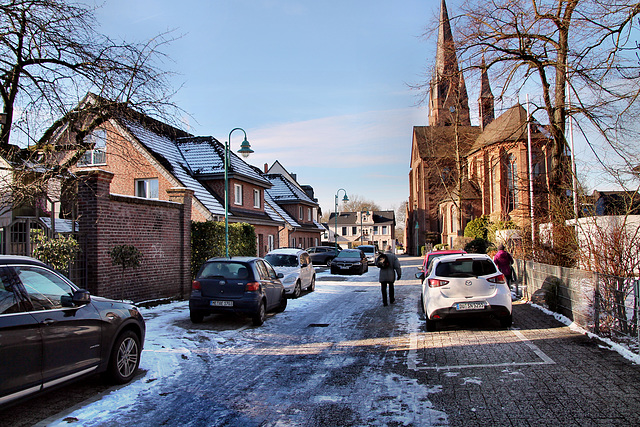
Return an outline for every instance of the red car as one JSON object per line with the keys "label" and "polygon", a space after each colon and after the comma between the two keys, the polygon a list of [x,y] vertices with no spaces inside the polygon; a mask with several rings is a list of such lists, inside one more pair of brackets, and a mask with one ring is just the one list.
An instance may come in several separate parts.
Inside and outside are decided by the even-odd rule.
{"label": "red car", "polygon": [[437,258],[448,255],[457,254],[466,254],[466,251],[462,250],[458,250],[454,249],[455,250],[442,250],[432,251],[426,254],[424,258],[422,267],[421,279],[428,275],[428,271],[431,267],[433,265],[433,261]]}

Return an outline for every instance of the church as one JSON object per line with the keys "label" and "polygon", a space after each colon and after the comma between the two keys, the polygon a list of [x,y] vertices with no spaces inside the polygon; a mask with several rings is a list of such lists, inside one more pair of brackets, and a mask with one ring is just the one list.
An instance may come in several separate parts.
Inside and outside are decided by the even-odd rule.
{"label": "church", "polygon": [[494,112],[494,101],[487,68],[483,56],[473,66],[480,70],[480,81],[478,104],[478,125],[472,125],[466,82],[458,64],[452,32],[445,1],[441,1],[437,46],[434,71],[429,86],[428,105],[429,109],[428,126],[414,126],[412,142],[409,178],[409,196],[405,226],[405,246],[407,254],[420,255],[421,247],[442,244],[452,248],[458,244],[468,222],[486,214],[494,221],[512,220],[523,230],[531,230],[531,220],[536,225],[543,222],[541,215],[548,211],[548,174],[549,156],[547,149],[551,136],[544,126],[531,119],[529,123],[526,107],[518,103],[496,118]]}

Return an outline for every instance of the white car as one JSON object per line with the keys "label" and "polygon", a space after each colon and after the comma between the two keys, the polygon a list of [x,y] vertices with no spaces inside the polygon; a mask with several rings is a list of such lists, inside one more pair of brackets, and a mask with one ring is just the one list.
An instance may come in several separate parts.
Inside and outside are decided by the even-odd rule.
{"label": "white car", "polygon": [[427,330],[434,331],[438,322],[448,318],[487,316],[492,316],[499,320],[502,327],[509,327],[512,323],[512,296],[504,276],[489,256],[484,254],[462,254],[445,256],[434,260],[432,267],[422,284],[422,305],[425,313]]}
{"label": "white car", "polygon": [[375,260],[378,253],[376,246],[372,245],[361,245],[356,248],[364,252],[368,262],[368,265],[373,265],[375,264]]}
{"label": "white car", "polygon": [[316,274],[310,256],[306,251],[298,249],[288,249],[276,249],[268,253],[264,259],[270,263],[278,273],[282,273],[285,277],[280,279],[285,289],[286,294],[290,295],[297,299],[300,296],[303,289],[307,289],[310,293],[315,290],[315,284]]}

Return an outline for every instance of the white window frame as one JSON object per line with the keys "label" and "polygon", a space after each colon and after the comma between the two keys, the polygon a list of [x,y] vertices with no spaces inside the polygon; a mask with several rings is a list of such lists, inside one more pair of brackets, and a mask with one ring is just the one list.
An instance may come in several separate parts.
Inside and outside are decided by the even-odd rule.
{"label": "white window frame", "polygon": [[260,208],[261,206],[261,199],[260,190],[256,189],[253,190],[254,196],[254,208]]}
{"label": "white window frame", "polygon": [[269,252],[275,249],[274,245],[275,243],[275,236],[273,235],[267,235],[267,242],[268,252]]}
{"label": "white window frame", "polygon": [[78,166],[87,166],[102,165],[106,164],[106,145],[107,135],[105,129],[95,129],[83,139],[86,144],[93,144],[93,149],[87,150],[77,162]]}
{"label": "white window frame", "polygon": [[302,220],[304,219],[303,207],[301,206],[299,206],[299,219]]}
{"label": "white window frame", "polygon": [[[159,183],[158,178],[145,178],[141,179],[134,179],[135,190],[134,188],[136,198],[137,197],[151,199],[159,199]],[[143,194],[139,191],[141,183],[143,186]]]}
{"label": "white window frame", "polygon": [[240,184],[234,184],[234,204],[237,205],[243,205],[243,186]]}

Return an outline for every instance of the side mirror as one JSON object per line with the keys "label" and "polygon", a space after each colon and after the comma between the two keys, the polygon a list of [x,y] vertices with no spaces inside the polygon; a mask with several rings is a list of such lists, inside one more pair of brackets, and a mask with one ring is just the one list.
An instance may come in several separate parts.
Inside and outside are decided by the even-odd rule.
{"label": "side mirror", "polygon": [[281,273],[277,273],[277,276],[279,279],[284,278],[284,274],[280,272]]}
{"label": "side mirror", "polygon": [[64,307],[75,307],[87,304],[91,302],[91,299],[89,291],[82,289],[74,291],[72,296],[65,295],[61,296],[61,305]]}
{"label": "side mirror", "polygon": [[415,277],[420,280],[423,281],[425,277],[424,272],[420,272],[415,274]]}

